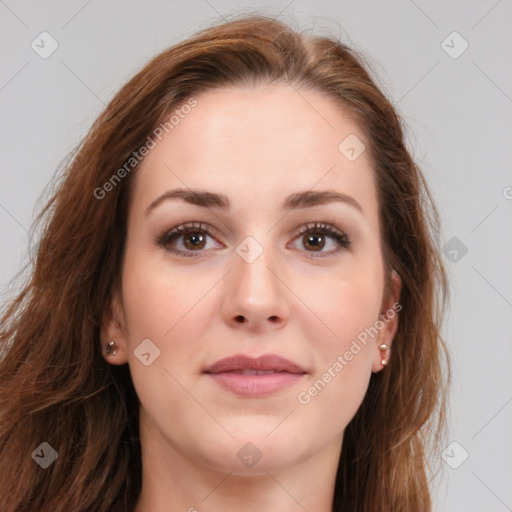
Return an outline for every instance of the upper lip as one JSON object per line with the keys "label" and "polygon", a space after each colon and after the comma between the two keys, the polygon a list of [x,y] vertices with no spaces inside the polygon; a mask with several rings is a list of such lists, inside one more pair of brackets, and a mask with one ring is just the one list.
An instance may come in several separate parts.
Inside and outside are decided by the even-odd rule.
{"label": "upper lip", "polygon": [[214,374],[247,369],[266,371],[264,370],[273,370],[276,372],[287,372],[297,374],[307,373],[304,369],[290,360],[274,354],[269,354],[254,358],[244,355],[237,355],[222,359],[207,368],[204,372]]}

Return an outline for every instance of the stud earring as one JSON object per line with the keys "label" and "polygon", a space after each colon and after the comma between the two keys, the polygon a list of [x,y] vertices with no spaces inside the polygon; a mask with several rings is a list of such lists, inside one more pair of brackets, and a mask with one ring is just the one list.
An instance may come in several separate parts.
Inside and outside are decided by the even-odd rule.
{"label": "stud earring", "polygon": [[111,355],[115,356],[117,347],[115,341],[110,341],[107,345],[105,349],[105,352],[107,355]]}
{"label": "stud earring", "polygon": [[381,352],[381,364],[384,366],[386,366],[388,362],[387,361],[385,357],[387,349],[388,349],[388,345],[384,344],[378,345]]}

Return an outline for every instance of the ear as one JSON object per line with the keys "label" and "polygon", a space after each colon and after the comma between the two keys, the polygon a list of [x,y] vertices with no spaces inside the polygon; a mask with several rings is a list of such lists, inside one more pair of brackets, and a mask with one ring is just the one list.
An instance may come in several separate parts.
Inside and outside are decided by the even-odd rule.
{"label": "ear", "polygon": [[[376,321],[376,327],[378,327],[378,334],[374,339],[375,346],[373,347],[374,353],[372,360],[372,372],[377,372],[381,370],[386,366],[381,363],[383,359],[389,363],[392,349],[392,343],[398,328],[399,318],[399,311],[403,308],[399,302],[402,285],[402,281],[396,270],[391,270],[390,277],[390,282],[388,288],[385,292],[378,323]],[[383,350],[379,349],[381,345],[387,345],[387,349]]]}
{"label": "ear", "polygon": [[[116,365],[124,364],[128,362],[127,351],[127,346],[124,310],[120,299],[117,293],[113,295],[110,303],[104,312],[100,332],[101,351],[104,358],[108,363]],[[115,343],[115,350],[107,354],[106,349],[111,340]]]}

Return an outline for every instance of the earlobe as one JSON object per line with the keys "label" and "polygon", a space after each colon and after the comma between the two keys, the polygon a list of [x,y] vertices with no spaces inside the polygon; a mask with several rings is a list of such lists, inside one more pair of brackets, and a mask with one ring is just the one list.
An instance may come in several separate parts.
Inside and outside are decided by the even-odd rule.
{"label": "earlobe", "polygon": [[117,346],[115,342],[116,341],[111,340],[106,346],[104,350],[105,354],[115,356],[117,351]]}
{"label": "earlobe", "polygon": [[109,364],[120,365],[128,362],[126,338],[124,326],[124,316],[122,308],[117,298],[113,298],[111,302],[104,312],[100,333],[100,339],[102,356]]}
{"label": "earlobe", "polygon": [[396,271],[392,269],[390,279],[390,289],[388,293],[381,309],[380,322],[381,328],[375,342],[374,356],[372,360],[372,372],[376,372],[380,371],[388,365],[391,357],[392,343],[398,329],[399,317],[399,311],[403,308],[399,302],[402,284],[402,280]]}
{"label": "earlobe", "polygon": [[381,364],[382,366],[386,366],[387,364],[387,354],[388,348],[389,348],[387,344],[380,344],[379,347],[380,353],[381,351]]}

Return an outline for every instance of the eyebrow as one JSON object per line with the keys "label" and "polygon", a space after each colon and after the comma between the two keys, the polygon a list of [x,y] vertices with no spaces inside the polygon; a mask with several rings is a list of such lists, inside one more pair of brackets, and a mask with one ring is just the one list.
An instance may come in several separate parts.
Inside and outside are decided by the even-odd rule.
{"label": "eyebrow", "polygon": [[[146,209],[145,212],[147,214],[163,202],[167,200],[177,199],[182,200],[190,204],[206,208],[215,208],[226,210],[230,208],[230,202],[227,196],[220,194],[204,191],[188,189],[175,189],[167,191],[154,200]],[[291,194],[284,201],[282,208],[287,211],[304,208],[309,208],[335,202],[341,202],[351,206],[363,213],[361,205],[351,196],[331,190],[315,191],[310,190]]]}

